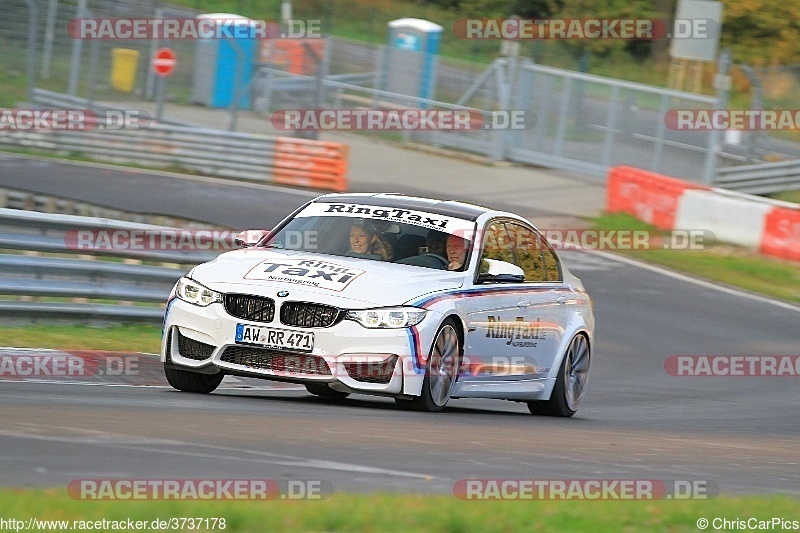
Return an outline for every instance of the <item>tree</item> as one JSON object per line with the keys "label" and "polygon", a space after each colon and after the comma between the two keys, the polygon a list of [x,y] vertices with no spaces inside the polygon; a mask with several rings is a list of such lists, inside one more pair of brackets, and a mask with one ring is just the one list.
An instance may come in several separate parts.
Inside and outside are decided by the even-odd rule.
{"label": "tree", "polygon": [[765,65],[778,63],[791,64],[800,62],[800,2],[793,0],[723,0],[723,24],[721,42],[721,46],[731,48],[735,62],[744,62],[756,65]]}

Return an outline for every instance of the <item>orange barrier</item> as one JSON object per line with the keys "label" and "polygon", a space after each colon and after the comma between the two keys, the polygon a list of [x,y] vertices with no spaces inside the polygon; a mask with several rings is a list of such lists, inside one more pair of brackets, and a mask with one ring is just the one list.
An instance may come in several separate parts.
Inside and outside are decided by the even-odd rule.
{"label": "orange barrier", "polygon": [[626,212],[661,229],[674,229],[675,220],[679,199],[685,190],[690,189],[712,190],[708,187],[688,182],[632,167],[623,166],[612,168],[609,172],[607,186],[606,209],[610,212]]}
{"label": "orange barrier", "polygon": [[314,75],[317,70],[317,63],[309,52],[309,47],[320,58],[324,57],[326,40],[317,38],[308,38],[302,39],[289,38],[285,39],[266,39],[261,42],[261,61],[294,74],[307,75]]}
{"label": "orange barrier", "polygon": [[800,211],[781,207],[775,207],[766,216],[760,251],[766,254],[788,259],[800,261]]}
{"label": "orange barrier", "polygon": [[276,154],[274,159],[272,173],[274,182],[285,185],[307,187],[342,192],[347,190],[347,167],[349,152],[349,148],[346,144],[282,137],[276,140],[275,148]]}

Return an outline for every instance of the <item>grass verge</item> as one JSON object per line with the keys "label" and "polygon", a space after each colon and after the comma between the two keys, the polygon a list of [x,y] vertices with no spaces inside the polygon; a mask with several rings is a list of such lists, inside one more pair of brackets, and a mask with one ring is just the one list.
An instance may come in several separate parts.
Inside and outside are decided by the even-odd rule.
{"label": "grass verge", "polygon": [[53,520],[87,520],[136,520],[147,521],[186,517],[225,519],[225,531],[257,532],[266,531],[352,531],[356,532],[427,531],[459,532],[464,531],[500,532],[515,531],[697,531],[698,519],[725,518],[729,520],[753,518],[768,522],[777,516],[789,521],[789,529],[797,518],[798,500],[785,496],[721,497],[711,500],[659,501],[462,501],[446,495],[354,494],[336,493],[329,499],[322,501],[272,501],[252,502],[232,501],[92,501],[72,500],[61,490],[24,490],[2,489],[0,495],[6,510],[4,518]]}
{"label": "grass verge", "polygon": [[[749,291],[800,304],[800,270],[798,263],[765,256],[742,248],[721,244],[717,244],[709,249],[693,250],[620,250],[619,253],[653,263],[665,266],[671,269]],[[658,231],[655,227],[626,214],[607,214],[593,219],[593,230],[639,230]]]}
{"label": "grass verge", "polygon": [[800,190],[794,190],[790,191],[786,191],[769,195],[775,199],[800,204]]}
{"label": "grass verge", "polygon": [[166,172],[171,172],[192,175],[204,175],[193,169],[186,168],[179,165],[169,164],[162,166],[143,165],[132,162],[109,161],[90,157],[78,152],[62,153],[41,151],[7,146],[0,149],[0,153],[8,153],[62,160],[110,165],[124,168],[128,168]]}
{"label": "grass verge", "polygon": [[0,328],[0,346],[4,346],[74,350],[101,350],[158,353],[161,339],[161,326],[141,324],[130,324],[104,327],[94,327],[79,325],[35,325],[20,327],[8,327]]}

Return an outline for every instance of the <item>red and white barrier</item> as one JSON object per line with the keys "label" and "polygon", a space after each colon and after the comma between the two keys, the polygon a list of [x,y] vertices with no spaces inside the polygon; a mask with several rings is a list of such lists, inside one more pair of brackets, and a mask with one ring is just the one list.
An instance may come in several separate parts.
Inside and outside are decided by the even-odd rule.
{"label": "red and white barrier", "polygon": [[681,229],[686,230],[698,229],[712,231],[718,241],[744,246],[774,256],[800,261],[800,206],[793,204],[696,184],[631,167],[616,167],[610,170],[607,187],[607,212],[625,212],[665,230]]}

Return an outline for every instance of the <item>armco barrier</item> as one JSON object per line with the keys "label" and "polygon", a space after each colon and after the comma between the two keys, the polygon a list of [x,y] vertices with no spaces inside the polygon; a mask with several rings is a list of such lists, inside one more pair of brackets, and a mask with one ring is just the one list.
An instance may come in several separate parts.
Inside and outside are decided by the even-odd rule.
{"label": "armco barrier", "polygon": [[347,189],[347,145],[302,139],[281,138],[161,124],[152,124],[145,128],[110,130],[106,129],[66,130],[0,131],[0,147],[7,145],[40,151],[52,151],[58,153],[79,153],[98,160],[123,163],[130,162],[158,167],[174,165],[212,175],[251,181],[272,182],[342,192]]}
{"label": "armco barrier", "polygon": [[607,211],[612,212],[624,212],[632,215],[661,229],[673,229],[675,225],[675,219],[678,209],[678,203],[685,191],[690,189],[707,190],[711,188],[631,167],[623,166],[612,168],[609,172],[607,187]]}
{"label": "armco barrier", "polygon": [[[179,232],[174,228],[91,217],[43,213],[0,208],[0,281],[0,317],[3,321],[40,319],[49,323],[56,318],[110,321],[140,321],[161,322],[164,312],[163,305],[176,281],[194,265],[212,259],[225,250],[141,250],[134,247],[110,249],[103,247],[77,248],[72,240],[78,232],[136,233],[149,232]],[[20,255],[19,250],[32,255]]]}
{"label": "armco barrier", "polygon": [[[174,165],[212,175],[252,181],[269,182],[340,192],[347,191],[348,146],[344,144],[294,138],[240,133],[168,123],[142,123],[141,127],[119,128],[119,124],[97,122],[87,117],[84,130],[18,130],[0,129],[0,149],[5,146],[65,154],[78,153],[98,160],[160,167]],[[32,99],[34,104],[49,108],[94,109],[101,118],[108,111],[121,111],[102,106],[92,105],[86,100],[36,88]]]}
{"label": "armco barrier", "polygon": [[712,232],[718,241],[744,246],[773,256],[800,261],[800,206],[794,204],[717,188],[711,188],[629,167],[616,167],[609,171],[606,209],[610,212],[625,212],[665,230],[704,230]]}

